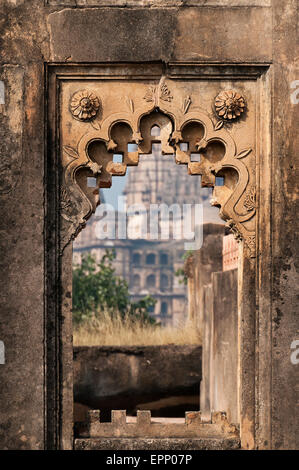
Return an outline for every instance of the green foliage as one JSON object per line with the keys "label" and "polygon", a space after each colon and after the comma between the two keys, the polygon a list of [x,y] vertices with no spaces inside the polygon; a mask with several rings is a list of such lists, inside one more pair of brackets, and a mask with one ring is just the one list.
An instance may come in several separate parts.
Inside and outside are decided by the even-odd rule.
{"label": "green foliage", "polygon": [[179,277],[180,279],[179,278],[179,283],[182,284],[187,285],[187,277],[185,273],[184,268],[180,268],[175,271],[175,276]]}
{"label": "green foliage", "polygon": [[[179,277],[179,283],[182,284],[187,285],[188,279],[184,265],[183,267],[176,270],[175,272],[175,276]],[[182,257],[183,262],[184,260],[184,264],[185,266],[185,262],[189,259],[188,258],[192,256],[193,252],[193,250],[187,250]]]}
{"label": "green foliage", "polygon": [[131,302],[127,281],[115,275],[115,270],[112,264],[115,257],[115,250],[107,250],[98,264],[90,253],[82,257],[81,264],[73,266],[73,319],[75,324],[79,324],[95,316],[100,318],[102,312],[108,312],[112,316],[120,313],[123,318],[128,315],[141,319],[146,323],[150,323],[154,324],[155,320],[148,315],[148,309],[155,305],[156,301],[153,297],[147,296],[137,302]]}

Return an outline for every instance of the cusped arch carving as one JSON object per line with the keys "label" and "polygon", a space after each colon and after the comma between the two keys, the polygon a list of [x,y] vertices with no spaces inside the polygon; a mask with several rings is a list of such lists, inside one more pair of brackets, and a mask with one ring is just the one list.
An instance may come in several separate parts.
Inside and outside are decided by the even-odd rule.
{"label": "cusped arch carving", "polygon": [[[138,165],[140,154],[148,153],[151,142],[158,139],[150,134],[153,123],[162,126],[160,140],[162,144],[162,152],[166,154],[174,154],[176,163],[185,166],[190,175],[201,175],[202,186],[214,187],[212,203],[220,208],[220,215],[239,239],[244,239],[248,249],[249,256],[255,256],[255,230],[253,220],[256,210],[254,177],[244,161],[252,152],[251,148],[240,149],[230,133],[223,125],[215,124],[209,114],[198,108],[191,107],[191,97],[181,99],[182,105],[178,106],[168,85],[162,80],[159,84],[146,89],[142,102],[136,103],[132,98],[128,98],[127,111],[107,114],[96,128],[83,131],[79,137],[76,149],[66,144],[63,148],[63,178],[60,194],[60,206],[63,225],[61,244],[61,250],[77,235],[100,202],[97,189],[88,187],[83,180],[90,176],[95,178],[97,187],[111,187],[113,176],[125,175],[128,166]],[[190,137],[191,146],[187,150],[180,147],[186,140],[188,125],[191,130]],[[203,154],[202,162],[192,161],[190,156],[193,151]],[[224,185],[220,187],[215,186],[216,175],[224,176]],[[113,153],[121,153],[124,159],[121,163],[113,162]],[[137,145],[133,152],[128,151],[128,143]],[[233,173],[238,176],[233,178]]]}

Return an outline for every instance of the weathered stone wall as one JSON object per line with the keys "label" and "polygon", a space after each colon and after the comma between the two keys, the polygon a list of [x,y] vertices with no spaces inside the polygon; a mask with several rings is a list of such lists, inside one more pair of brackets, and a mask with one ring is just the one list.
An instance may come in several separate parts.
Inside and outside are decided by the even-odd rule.
{"label": "weathered stone wall", "polygon": [[205,307],[203,298],[205,286],[211,283],[212,273],[222,270],[222,259],[223,237],[225,233],[225,227],[220,224],[203,224],[203,246],[198,250],[193,252],[191,256],[187,258],[185,265],[185,269],[188,280],[188,296],[189,320],[193,321],[202,337],[203,329]]}
{"label": "weathered stone wall", "polygon": [[204,294],[203,353],[203,378],[201,384],[201,394],[200,407],[204,418],[208,419],[212,410],[221,410],[226,412],[229,422],[235,423],[239,423],[238,408],[238,395],[237,391],[238,383],[238,306],[237,302],[238,270],[231,270],[229,271],[213,273],[211,285],[204,287]]}
{"label": "weathered stone wall", "polygon": [[188,280],[188,302],[190,310],[190,319],[200,332],[202,340],[202,365],[203,377],[201,382],[200,409],[204,420],[209,421],[213,410],[226,411],[229,422],[239,423],[238,388],[238,357],[239,353],[238,346],[238,269],[222,271],[223,261],[224,227],[210,224],[205,227],[204,240],[202,248],[191,255],[184,264]]}
{"label": "weathered stone wall", "polygon": [[[128,414],[133,413],[138,409],[148,409],[152,411],[152,416],[161,416],[161,410],[172,408],[183,409],[182,417],[187,409],[199,410],[199,386],[201,378],[201,346],[188,345],[184,346],[166,345],[168,346],[110,347],[74,347],[74,401],[90,408],[101,410],[101,417],[110,418],[111,409],[126,409]],[[75,410],[81,408],[75,405]],[[162,411],[162,417],[166,415]]]}
{"label": "weathered stone wall", "polygon": [[[0,8],[1,34],[1,78],[5,84],[5,104],[1,106],[1,186],[1,300],[0,339],[5,345],[6,365],[0,364],[0,448],[41,449],[49,446],[72,447],[71,435],[53,444],[46,426],[45,408],[48,400],[59,403],[51,387],[45,390],[47,376],[45,342],[46,299],[45,294],[45,247],[43,232],[45,216],[44,194],[45,140],[45,63],[175,61],[229,64],[271,64],[263,79],[267,91],[260,97],[260,113],[270,119],[271,127],[260,136],[259,144],[267,146],[269,152],[261,154],[260,199],[257,280],[245,284],[249,292],[257,291],[257,298],[243,300],[251,314],[249,331],[243,343],[251,386],[249,408],[243,407],[243,429],[250,437],[248,446],[283,449],[298,447],[298,419],[296,415],[297,392],[296,383],[297,365],[290,360],[292,342],[296,339],[298,330],[297,302],[295,294],[298,283],[296,279],[297,256],[295,223],[297,219],[295,209],[295,159],[298,146],[298,106],[296,99],[291,102],[292,83],[299,78],[299,68],[294,59],[298,38],[298,5],[296,0],[228,0],[200,2],[167,1],[157,8],[146,8],[144,1],[119,1],[109,2],[94,1],[95,8],[70,8],[75,2],[55,0],[43,3],[39,0],[2,0]],[[64,380],[59,364],[52,364],[57,370],[56,380]],[[246,346],[255,337],[256,350]],[[48,334],[54,326],[51,321],[47,326]],[[255,422],[251,411],[256,406]]]}
{"label": "weathered stone wall", "polygon": [[[269,337],[271,340],[272,368],[268,364],[267,373],[261,378],[260,387],[267,387],[267,397],[271,396],[269,405],[266,398],[261,411],[261,420],[264,416],[265,408],[268,409],[268,426],[272,432],[272,447],[277,448],[299,448],[298,415],[298,385],[298,364],[292,363],[290,359],[292,341],[298,339],[298,302],[295,297],[298,286],[298,227],[298,178],[295,170],[298,164],[296,157],[299,142],[298,105],[298,90],[296,100],[289,95],[294,94],[294,82],[299,76],[299,64],[294,59],[294,51],[298,46],[298,3],[294,1],[283,3],[273,0],[273,46],[276,52],[273,61],[273,137],[272,145],[273,159],[273,174],[271,206],[273,225],[267,228],[272,237],[271,252],[266,260],[261,260],[261,270],[272,270],[271,306],[264,304],[268,301],[261,296],[259,304],[259,309],[265,306],[267,311],[271,307],[271,317],[259,316],[259,320],[263,329],[263,348],[266,342],[266,348],[270,348]],[[268,445],[268,435],[267,435],[260,445]],[[263,351],[261,351],[259,360],[263,361]],[[260,248],[268,252],[267,248],[263,246]]]}

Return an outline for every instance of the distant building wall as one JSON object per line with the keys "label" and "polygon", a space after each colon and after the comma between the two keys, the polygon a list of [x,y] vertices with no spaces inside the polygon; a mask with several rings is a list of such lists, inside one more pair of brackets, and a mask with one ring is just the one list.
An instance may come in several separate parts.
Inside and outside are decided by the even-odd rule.
{"label": "distant building wall", "polygon": [[200,333],[202,340],[202,378],[200,396],[200,407],[203,419],[208,421],[211,416],[211,412],[215,410],[226,411],[229,421],[239,423],[238,410],[237,381],[238,365],[238,299],[237,295],[238,277],[237,265],[238,261],[238,245],[232,235],[224,236],[225,227],[210,225],[204,226],[203,247],[194,253],[185,261],[185,271],[188,281],[188,291],[189,321],[193,321]]}
{"label": "distant building wall", "polygon": [[233,234],[230,234],[223,237],[223,271],[227,271],[232,269],[236,269],[238,267],[239,247],[238,243],[235,238]]}
{"label": "distant building wall", "polygon": [[194,251],[185,263],[185,268],[188,281],[188,316],[190,320],[194,321],[201,335],[202,336],[204,312],[203,297],[204,287],[212,282],[211,281],[212,272],[222,271],[222,253],[223,239],[225,232],[225,228],[222,224],[203,224],[203,244],[200,250]]}
{"label": "distant building wall", "polygon": [[185,285],[179,282],[179,278],[174,273],[183,266],[184,240],[169,240],[123,239],[110,240],[97,238],[97,223],[100,219],[95,216],[88,222],[86,227],[79,235],[73,245],[73,260],[75,264],[81,262],[82,254],[90,252],[95,258],[99,262],[107,249],[115,249],[116,258],[113,263],[116,275],[122,277],[127,281],[132,300],[136,302],[147,295],[152,295],[157,301],[155,307],[149,313],[159,322],[164,325],[182,325],[186,320],[188,315],[187,296],[187,289]]}

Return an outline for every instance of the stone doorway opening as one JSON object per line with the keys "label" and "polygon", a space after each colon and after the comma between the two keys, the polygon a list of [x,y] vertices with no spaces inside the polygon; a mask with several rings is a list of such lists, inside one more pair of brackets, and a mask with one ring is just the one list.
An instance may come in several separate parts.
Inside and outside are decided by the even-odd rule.
{"label": "stone doorway opening", "polygon": [[[184,425],[186,412],[200,413],[210,423],[211,415],[210,394],[201,398],[204,409],[200,410],[200,382],[203,390],[218,387],[220,396],[215,397],[216,407],[221,399],[224,383],[228,383],[227,374],[231,377],[228,392],[231,396],[230,413],[236,421],[237,397],[237,363],[232,361],[224,354],[226,364],[219,366],[215,358],[218,347],[213,348],[213,339],[223,328],[223,322],[216,321],[220,306],[206,300],[207,285],[212,281],[212,271],[222,270],[224,223],[219,217],[217,208],[211,206],[212,190],[207,183],[202,189],[202,175],[182,174],[180,166],[175,164],[175,150],[190,155],[190,161],[199,164],[206,160],[212,163],[223,159],[226,147],[219,141],[214,141],[199,152],[195,150],[205,134],[202,124],[195,122],[187,123],[182,132],[182,141],[176,150],[171,144],[173,122],[157,108],[140,119],[141,144],[132,144],[132,131],[125,122],[112,126],[111,133],[115,147],[112,153],[112,164],[122,165],[125,157],[138,152],[139,160],[138,166],[127,171],[125,176],[112,175],[112,189],[97,189],[97,179],[86,175],[87,186],[99,191],[100,203],[97,222],[91,230],[92,217],[73,245],[74,253],[80,264],[88,248],[100,263],[100,271],[105,269],[102,261],[111,248],[115,249],[117,270],[127,281],[133,304],[145,302],[148,296],[155,301],[145,312],[156,325],[149,328],[159,329],[160,343],[157,353],[153,343],[147,347],[146,330],[137,332],[130,349],[125,348],[129,335],[112,340],[112,349],[100,350],[101,341],[98,337],[98,348],[88,352],[88,346],[75,348],[74,386],[75,424],[75,437],[82,438],[92,409],[100,410],[100,423],[114,422],[114,409],[124,409],[122,421],[137,426],[135,432],[143,434],[138,414],[144,410],[151,415],[150,421],[166,425]],[[229,317],[225,320],[233,338],[224,335],[222,342],[228,345],[230,356],[237,357],[237,273],[226,288],[230,292]],[[94,140],[87,149],[90,159],[101,167],[107,152],[101,141]],[[127,177],[127,182],[118,198],[117,207],[106,203],[117,179]],[[186,330],[183,348],[162,338],[165,327],[179,330],[181,338]],[[212,283],[212,297],[222,299],[225,293],[221,291],[222,276],[218,288]],[[206,378],[202,378],[202,337],[205,331],[204,357]],[[214,178],[216,187],[224,186],[224,172]],[[76,175],[83,191],[86,168]],[[75,340],[80,341],[83,329],[75,329]],[[117,295],[112,286],[106,304],[111,305],[111,296]],[[73,311],[76,305],[76,282],[73,286]],[[194,331],[198,334],[192,349],[187,345],[194,340]],[[122,371],[128,369],[124,356],[129,363],[129,373],[123,377]],[[99,329],[103,328],[101,315],[98,311]],[[113,306],[109,313],[113,318],[116,313]],[[108,342],[107,334],[102,334],[102,341]],[[181,376],[179,364],[182,360],[184,364]],[[226,370],[229,362],[231,368],[229,375]],[[109,364],[108,378],[105,363]],[[219,367],[208,367],[213,362]],[[196,261],[200,252],[201,262]]]}
{"label": "stone doorway opening", "polygon": [[[71,263],[72,257],[71,242],[84,226],[97,205],[99,193],[87,183],[95,177],[98,187],[110,187],[112,177],[124,175],[128,166],[138,166],[139,157],[158,132],[156,125],[149,126],[143,137],[141,131],[142,119],[157,110],[172,123],[172,131],[160,136],[162,153],[167,155],[174,154],[176,163],[188,169],[189,175],[200,175],[202,187],[213,187],[213,205],[220,207],[220,214],[241,241],[238,286],[238,416],[241,427],[245,408],[252,411],[250,387],[255,383],[251,372],[252,356],[248,348],[242,348],[246,337],[252,348],[252,317],[248,314],[252,309],[253,296],[244,301],[244,294],[252,289],[255,272],[255,216],[256,212],[255,193],[255,128],[251,125],[255,120],[254,107],[247,109],[246,117],[233,113],[219,114],[227,104],[224,99],[227,93],[229,98],[244,99],[242,93],[250,100],[259,74],[246,71],[243,83],[237,75],[234,85],[240,91],[229,91],[232,87],[231,77],[212,82],[202,75],[200,81],[195,72],[191,79],[184,75],[184,68],[175,70],[180,78],[162,73],[160,64],[154,64],[145,71],[142,67],[136,76],[136,68],[118,66],[112,71],[99,65],[97,79],[83,88],[82,76],[86,85],[86,71],[78,69],[74,76],[64,67],[53,70],[49,77],[49,87],[52,91],[49,109],[50,128],[55,131],[48,137],[57,143],[57,124],[59,129],[59,153],[55,145],[50,149],[48,167],[50,194],[55,191],[56,197],[48,202],[48,221],[55,220],[54,233],[60,236],[48,237],[49,293],[53,285],[53,280],[62,287],[52,300],[49,294],[49,311],[59,312],[55,335],[47,334],[47,357],[56,357],[56,362],[49,361],[49,396],[47,402],[51,411],[51,402],[59,412],[55,417],[49,413],[49,439],[61,441],[61,435],[71,436],[72,424],[69,419],[72,403],[70,396],[70,385],[72,381],[71,362]],[[59,119],[53,122],[51,113],[55,108],[58,99],[60,106]],[[58,376],[51,367],[60,363]],[[244,358],[249,354],[250,358],[244,371]],[[235,132],[231,132],[235,118],[238,123]],[[219,93],[219,85],[230,92]],[[243,387],[249,376],[251,385]],[[196,103],[196,96],[201,96],[201,104]],[[58,422],[61,430],[55,438]],[[248,427],[245,436],[250,440]],[[215,424],[218,418],[212,415]],[[55,87],[58,79],[60,87]],[[48,314],[48,321],[53,321]],[[60,338],[58,345],[55,339]]]}

